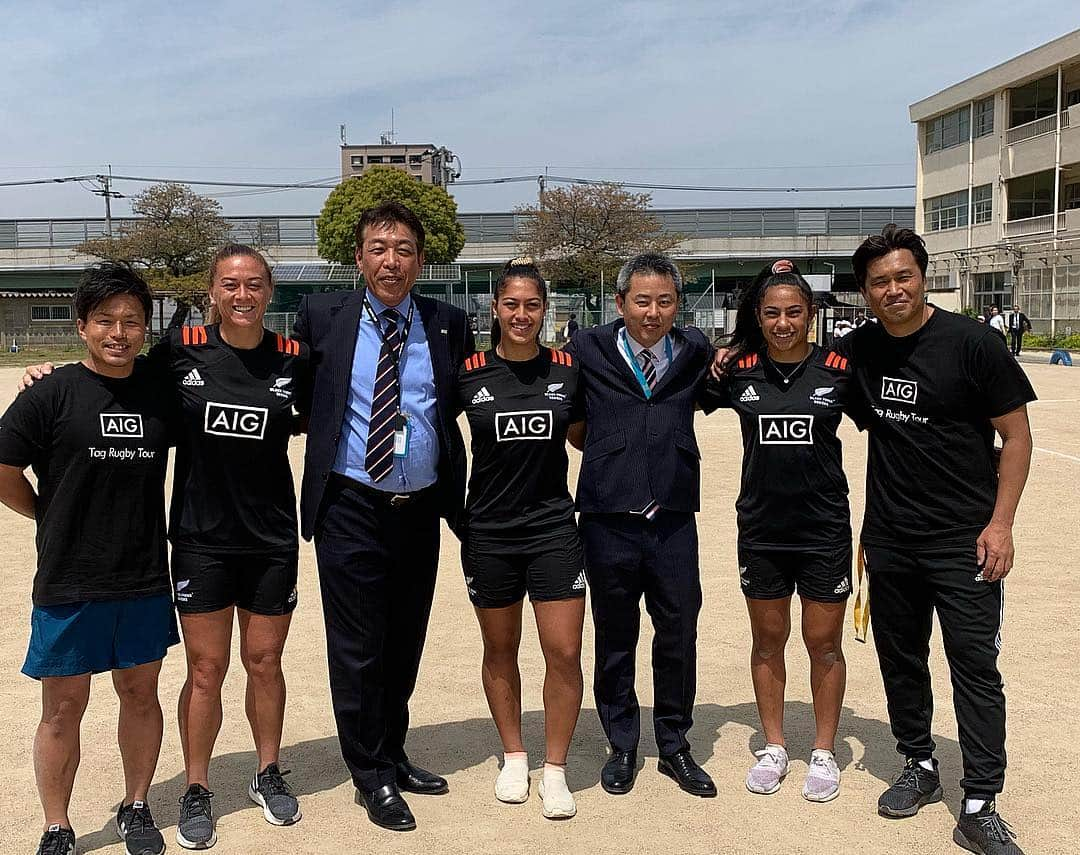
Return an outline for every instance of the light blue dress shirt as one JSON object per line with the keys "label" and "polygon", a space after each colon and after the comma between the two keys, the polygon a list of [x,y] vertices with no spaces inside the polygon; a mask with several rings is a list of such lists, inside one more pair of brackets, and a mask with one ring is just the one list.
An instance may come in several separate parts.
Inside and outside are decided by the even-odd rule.
{"label": "light blue dress shirt", "polygon": [[[648,350],[656,373],[658,383],[669,368],[668,349],[668,344],[670,341],[672,360],[677,357],[682,348],[682,343],[676,335],[672,332]],[[635,359],[639,359],[642,351],[647,349],[628,333],[625,326],[620,326],[616,334],[616,346],[626,363],[633,371],[634,367],[624,346],[624,341],[628,343]]]}
{"label": "light blue dress shirt", "polygon": [[[413,492],[430,486],[436,482],[439,453],[439,443],[436,429],[437,403],[432,364],[425,329],[418,310],[414,310],[408,336],[402,349],[400,367],[401,410],[408,418],[410,430],[407,454],[404,458],[395,456],[393,472],[374,484],[364,466],[375,376],[382,344],[379,332],[366,309],[362,313],[354,352],[350,385],[334,471],[376,489],[394,493]],[[396,308],[399,313],[398,328],[401,333],[413,299],[409,295]],[[367,298],[376,316],[380,318],[386,307],[369,290]]]}

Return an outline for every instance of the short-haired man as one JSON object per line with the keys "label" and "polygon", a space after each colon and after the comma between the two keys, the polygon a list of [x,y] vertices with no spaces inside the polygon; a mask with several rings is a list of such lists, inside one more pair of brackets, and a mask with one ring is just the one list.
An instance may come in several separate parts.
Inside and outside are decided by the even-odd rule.
{"label": "short-haired man", "polygon": [[[902,818],[943,797],[931,729],[933,703],[928,660],[932,618],[936,611],[951,675],[964,772],[961,782],[965,797],[953,839],[969,850],[990,855],[1016,855],[1013,833],[996,813],[995,798],[1003,787],[1005,768],[1005,697],[997,666],[1003,609],[1003,579],[1014,565],[1013,520],[1029,470],[1031,443],[1026,404],[1036,398],[1031,385],[994,330],[927,303],[925,276],[928,258],[923,241],[915,232],[892,225],[862,243],[853,256],[854,275],[867,304],[881,323],[864,325],[836,344],[838,352],[850,359],[862,408],[857,420],[869,433],[865,518],[861,536],[870,583],[870,611],[892,730],[907,763],[894,784],[878,800],[881,815]],[[1000,460],[995,464],[994,432],[1003,438]]]}
{"label": "short-haired man", "polygon": [[625,263],[617,279],[616,305],[623,319],[599,327],[577,331],[569,347],[578,361],[586,411],[585,435],[570,438],[583,452],[577,495],[595,628],[595,696],[600,719],[612,752],[601,773],[601,784],[609,794],[628,793],[634,784],[641,716],[634,686],[641,597],[653,622],[654,731],[659,752],[659,770],[692,795],[716,796],[713,780],[692,758],[686,736],[691,726],[696,686],[696,624],[702,601],[695,513],[699,508],[699,453],[693,426],[695,406],[714,351],[701,330],[673,327],[683,287],[678,268],[662,254],[642,254]]}
{"label": "short-haired man", "polygon": [[[19,395],[0,420],[0,502],[37,522],[37,571],[34,577],[30,643],[22,673],[41,681],[42,715],[34,743],[35,772],[45,817],[39,853],[66,855],[76,850],[67,810],[79,761],[80,722],[88,701],[92,674],[109,671],[120,702],[118,737],[127,787],[115,823],[130,855],[159,855],[165,848],[146,801],[162,739],[162,714],[157,695],[158,675],[167,648],[178,641],[166,560],[164,485],[169,443],[170,396],[162,394],[154,372],[134,360],[143,344],[152,304],[147,284],[126,266],[105,263],[86,271],[75,294],[78,333],[88,347],[85,360],[56,369],[50,383],[38,384]],[[37,493],[23,473],[29,465],[37,477]]]}
{"label": "short-haired man", "polygon": [[447,781],[410,763],[404,747],[408,726],[408,703],[416,681],[433,597],[439,554],[439,516],[454,520],[465,502],[465,448],[455,417],[457,368],[474,349],[473,336],[464,310],[411,292],[423,264],[425,233],[419,218],[408,208],[392,201],[363,211],[356,228],[356,261],[364,280],[364,289],[309,295],[300,303],[295,336],[310,346],[314,372],[310,400],[298,402],[309,418],[301,507],[301,534],[315,540],[326,630],[332,700],[343,755],[368,816],[377,825],[399,831],[415,829],[415,820],[400,791],[438,795],[447,791]]}

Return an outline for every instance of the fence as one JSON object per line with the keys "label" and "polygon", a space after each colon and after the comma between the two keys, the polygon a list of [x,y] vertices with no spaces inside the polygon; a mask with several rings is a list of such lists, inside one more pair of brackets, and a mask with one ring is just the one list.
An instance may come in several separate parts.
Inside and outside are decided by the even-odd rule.
{"label": "fence", "polygon": [[0,351],[7,352],[15,345],[22,347],[65,347],[81,345],[81,340],[77,333],[72,331],[59,332],[55,331],[24,330],[0,331]]}

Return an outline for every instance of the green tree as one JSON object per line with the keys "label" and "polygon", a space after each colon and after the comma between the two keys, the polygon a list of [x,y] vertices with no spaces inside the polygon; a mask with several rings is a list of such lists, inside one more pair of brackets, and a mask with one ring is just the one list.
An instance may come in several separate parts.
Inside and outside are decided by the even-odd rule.
{"label": "green tree", "polygon": [[325,259],[345,264],[354,264],[355,226],[364,210],[384,202],[395,201],[406,205],[417,215],[425,229],[425,260],[430,263],[451,263],[456,259],[465,243],[464,230],[457,218],[457,204],[444,188],[420,182],[408,173],[390,166],[375,166],[356,178],[346,179],[330,193],[316,222],[319,254]]}
{"label": "green tree", "polygon": [[598,290],[601,272],[612,280],[623,262],[635,254],[648,251],[667,252],[683,239],[682,235],[664,231],[659,221],[649,213],[650,194],[630,193],[615,183],[577,185],[545,191],[542,205],[528,205],[517,208],[519,224],[515,237],[521,252],[537,260],[545,276],[557,286],[570,286],[590,294]]}
{"label": "green tree", "polygon": [[114,236],[88,240],[76,248],[78,252],[100,258],[123,262],[146,269],[148,282],[156,293],[173,297],[184,314],[194,305],[205,311],[207,304],[205,275],[213,255],[229,238],[229,226],[221,215],[218,201],[197,194],[186,185],[167,183],[152,186],[133,197],[131,208],[137,219],[121,223]]}

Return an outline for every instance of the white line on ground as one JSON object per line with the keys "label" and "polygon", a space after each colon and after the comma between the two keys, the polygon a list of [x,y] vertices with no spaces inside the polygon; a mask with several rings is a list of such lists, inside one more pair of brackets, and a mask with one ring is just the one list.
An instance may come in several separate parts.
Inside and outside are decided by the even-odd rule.
{"label": "white line on ground", "polygon": [[1075,456],[1039,447],[1035,447],[1034,450],[1067,459],[1075,462],[1080,463],[1080,457]]}
{"label": "white line on ground", "polygon": [[1030,403],[1032,404],[1045,404],[1068,403],[1078,402],[1080,399],[1039,399]]}

